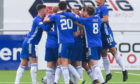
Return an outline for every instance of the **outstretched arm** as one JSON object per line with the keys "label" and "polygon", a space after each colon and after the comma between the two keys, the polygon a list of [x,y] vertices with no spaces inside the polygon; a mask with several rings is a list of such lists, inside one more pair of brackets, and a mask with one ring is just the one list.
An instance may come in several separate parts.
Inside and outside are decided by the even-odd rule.
{"label": "outstretched arm", "polygon": [[46,31],[49,31],[52,26],[52,24],[50,23],[43,24],[43,21],[42,20],[38,20],[37,22],[37,26],[42,29]]}
{"label": "outstretched arm", "polygon": [[70,18],[75,21],[79,21],[79,17],[76,17],[73,13],[67,12],[63,12],[62,14],[67,17]]}
{"label": "outstretched arm", "polygon": [[43,23],[50,22],[50,18],[47,16],[46,16],[43,21]]}

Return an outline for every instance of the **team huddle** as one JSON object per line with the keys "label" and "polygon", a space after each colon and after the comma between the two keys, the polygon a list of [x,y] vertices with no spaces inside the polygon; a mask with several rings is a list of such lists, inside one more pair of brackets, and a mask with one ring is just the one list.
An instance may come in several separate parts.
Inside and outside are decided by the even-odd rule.
{"label": "team huddle", "polygon": [[[88,75],[91,79],[92,80],[92,84],[99,84],[99,82],[102,84],[107,84],[107,83],[112,77],[112,75],[110,71],[110,63],[107,55],[109,50],[115,58],[122,70],[123,80],[125,82],[128,78],[128,73],[124,66],[122,58],[117,54],[117,51],[115,46],[116,44],[114,40],[113,33],[110,26],[109,25],[109,20],[108,22],[109,15],[107,7],[104,5],[105,1],[106,0],[96,0],[97,6],[97,7],[92,6],[88,5],[84,7],[80,11],[76,9],[67,9],[67,5],[65,1],[63,1],[59,2],[58,6],[53,7],[53,14],[46,14],[46,6],[44,5],[39,4],[36,8],[38,12],[38,14],[34,19],[31,30],[28,34],[24,41],[22,47],[21,58],[21,63],[17,71],[16,77],[15,84],[20,84],[20,80],[22,76],[26,66],[28,62],[28,59],[31,63],[31,67],[30,71],[32,80],[32,84],[38,84],[36,80],[37,73],[37,58],[35,49],[35,45],[38,45],[42,35],[42,32],[45,31],[47,32],[47,39],[45,48],[45,60],[47,63],[46,74],[42,79],[42,83],[45,84],[57,84],[62,74],[64,79],[64,84],[87,84],[85,80],[83,78],[83,68],[85,69]],[[98,63],[101,57],[103,61],[103,65],[106,73],[106,79],[104,80],[100,67]]]}

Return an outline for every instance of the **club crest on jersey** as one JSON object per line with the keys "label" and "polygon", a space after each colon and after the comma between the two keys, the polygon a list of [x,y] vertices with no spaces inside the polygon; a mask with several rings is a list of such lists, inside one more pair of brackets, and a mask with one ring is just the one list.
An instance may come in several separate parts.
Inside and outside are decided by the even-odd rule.
{"label": "club crest on jersey", "polygon": [[42,25],[43,23],[44,22],[39,22],[39,25]]}

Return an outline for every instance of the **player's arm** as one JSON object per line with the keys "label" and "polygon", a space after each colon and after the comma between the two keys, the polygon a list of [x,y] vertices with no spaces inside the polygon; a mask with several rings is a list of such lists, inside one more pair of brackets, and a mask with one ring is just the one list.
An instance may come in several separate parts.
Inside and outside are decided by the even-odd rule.
{"label": "player's arm", "polygon": [[46,30],[47,32],[50,31],[53,26],[53,23],[49,22],[47,22],[45,26],[46,26],[45,32]]}
{"label": "player's arm", "polygon": [[48,23],[46,23],[46,25],[42,23],[44,22],[39,19],[37,21],[37,26],[42,29],[46,31],[49,31],[52,26],[52,24]]}
{"label": "player's arm", "polygon": [[76,17],[73,13],[67,12],[63,12],[62,14],[69,18],[70,18],[75,21],[78,21],[79,19],[79,17]]}
{"label": "player's arm", "polygon": [[108,22],[108,16],[103,16],[102,21],[104,22]]}
{"label": "player's arm", "polygon": [[55,22],[56,18],[56,15],[54,15],[50,17],[48,16],[46,16],[43,21],[44,23],[49,22]]}
{"label": "player's arm", "polygon": [[51,22],[50,21],[50,20],[49,16],[46,16],[43,21],[43,23]]}
{"label": "player's arm", "polygon": [[82,36],[83,36],[83,33],[82,32],[84,28],[82,24],[79,24],[79,23],[75,21],[76,22],[74,22],[76,26],[77,24],[77,28],[75,29],[79,28],[79,32],[76,31],[74,34],[75,37]]}
{"label": "player's arm", "polygon": [[103,16],[102,21],[104,22],[108,22],[108,16],[109,16],[107,7],[105,6],[103,9]]}
{"label": "player's arm", "polygon": [[84,19],[81,17],[76,16],[72,13],[68,12],[63,12],[62,14],[69,18],[70,18],[75,21],[76,21],[81,24],[85,23],[84,22]]}

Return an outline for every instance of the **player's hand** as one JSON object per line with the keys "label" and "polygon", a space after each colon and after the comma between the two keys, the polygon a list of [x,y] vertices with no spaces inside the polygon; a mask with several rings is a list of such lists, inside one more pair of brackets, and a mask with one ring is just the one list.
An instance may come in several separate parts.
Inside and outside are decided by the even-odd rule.
{"label": "player's hand", "polygon": [[43,21],[43,23],[49,22],[49,18],[50,17],[46,16]]}
{"label": "player's hand", "polygon": [[56,13],[63,13],[63,11],[59,11]]}
{"label": "player's hand", "polygon": [[80,32],[74,32],[74,37],[76,37],[80,36]]}

